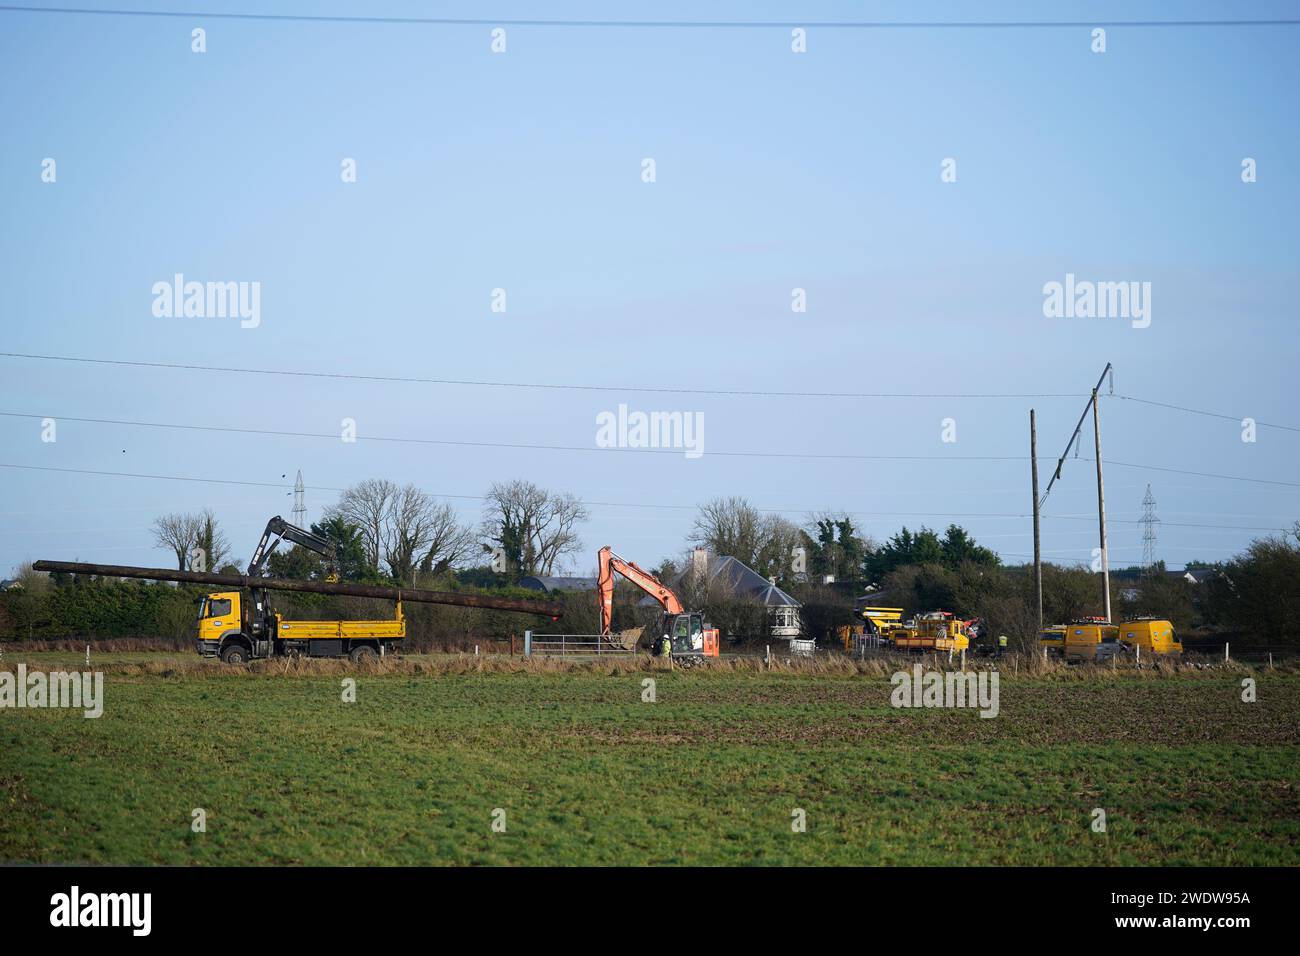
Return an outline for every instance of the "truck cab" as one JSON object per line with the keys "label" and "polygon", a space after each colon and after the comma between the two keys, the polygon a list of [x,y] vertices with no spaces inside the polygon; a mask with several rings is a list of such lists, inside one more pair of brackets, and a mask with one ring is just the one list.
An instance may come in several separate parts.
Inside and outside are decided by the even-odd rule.
{"label": "truck cab", "polygon": [[[196,649],[201,656],[215,657],[222,653],[223,646],[244,645],[247,639],[243,637],[242,594],[238,591],[222,591],[206,595],[201,604],[197,628]],[[245,654],[238,663],[246,661],[249,655]]]}

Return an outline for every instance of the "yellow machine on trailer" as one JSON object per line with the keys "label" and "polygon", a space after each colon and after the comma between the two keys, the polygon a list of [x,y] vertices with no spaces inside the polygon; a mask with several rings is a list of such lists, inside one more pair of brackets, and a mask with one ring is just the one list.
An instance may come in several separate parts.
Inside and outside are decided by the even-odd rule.
{"label": "yellow machine on trailer", "polygon": [[855,606],[855,615],[861,623],[841,626],[838,633],[846,652],[854,653],[869,645],[879,646],[888,643],[890,632],[901,626],[904,610],[900,608],[890,608],[865,605],[860,599]]}
{"label": "yellow machine on trailer", "polygon": [[904,625],[891,631],[890,640],[894,647],[907,650],[940,651],[959,652],[969,647],[971,643],[968,628],[969,622],[958,619],[950,612],[936,611],[918,616]]}

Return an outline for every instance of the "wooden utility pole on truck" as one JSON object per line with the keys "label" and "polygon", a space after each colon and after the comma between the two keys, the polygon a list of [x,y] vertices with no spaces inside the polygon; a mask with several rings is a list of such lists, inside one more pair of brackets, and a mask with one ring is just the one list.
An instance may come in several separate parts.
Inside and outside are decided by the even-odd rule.
{"label": "wooden utility pole on truck", "polygon": [[95,576],[165,581],[211,585],[232,588],[249,588],[395,600],[527,613],[559,619],[564,609],[558,602],[503,597],[462,592],[451,592],[340,582],[312,581],[214,573],[46,560],[39,560],[33,564],[33,570]]}

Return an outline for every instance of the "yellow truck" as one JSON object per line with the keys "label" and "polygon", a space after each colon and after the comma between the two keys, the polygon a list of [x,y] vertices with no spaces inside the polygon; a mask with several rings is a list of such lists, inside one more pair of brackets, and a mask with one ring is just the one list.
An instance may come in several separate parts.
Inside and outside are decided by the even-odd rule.
{"label": "yellow truck", "polygon": [[890,631],[889,639],[893,646],[900,649],[930,651],[949,651],[960,652],[971,645],[967,621],[956,619],[952,612],[936,611],[921,615]]}
{"label": "yellow truck", "polygon": [[1177,655],[1182,653],[1183,647],[1177,639],[1171,622],[1160,619],[1143,617],[1124,622],[1120,625],[1121,639],[1129,648],[1138,649],[1145,655]]}
{"label": "yellow truck", "polygon": [[254,588],[248,591],[232,590],[208,594],[201,603],[196,648],[200,655],[218,658],[228,664],[243,664],[252,659],[276,656],[347,657],[357,663],[373,661],[387,654],[395,643],[405,638],[406,628],[400,598],[397,602],[392,620],[339,620],[317,621],[285,620],[282,615],[271,610],[264,589]]}

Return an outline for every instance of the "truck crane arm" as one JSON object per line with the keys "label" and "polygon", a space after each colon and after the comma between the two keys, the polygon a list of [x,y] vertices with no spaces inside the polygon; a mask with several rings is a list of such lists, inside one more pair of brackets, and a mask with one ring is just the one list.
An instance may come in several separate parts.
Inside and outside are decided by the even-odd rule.
{"label": "truck crane arm", "polygon": [[666,613],[674,615],[684,613],[684,607],[677,595],[652,574],[642,569],[633,562],[627,561],[614,554],[608,545],[599,550],[598,593],[602,637],[609,637],[611,630],[615,571],[653,597],[662,605]]}
{"label": "truck crane arm", "polygon": [[265,564],[282,540],[288,540],[320,555],[325,558],[327,566],[327,581],[332,583],[339,581],[336,551],[332,542],[320,536],[291,524],[279,516],[274,516],[270,520],[249,564],[247,576],[263,576]]}

